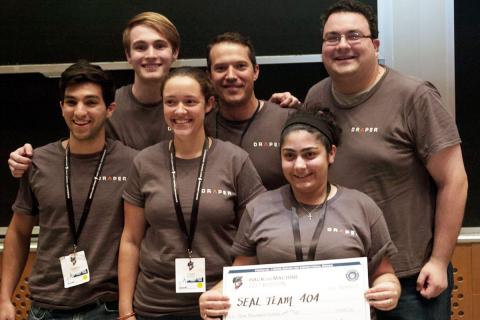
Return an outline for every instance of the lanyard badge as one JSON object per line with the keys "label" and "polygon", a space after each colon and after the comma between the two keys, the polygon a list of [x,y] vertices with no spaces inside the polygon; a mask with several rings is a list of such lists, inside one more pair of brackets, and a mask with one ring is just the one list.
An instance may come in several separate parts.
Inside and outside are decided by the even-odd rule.
{"label": "lanyard badge", "polygon": [[[310,245],[308,255],[308,261],[314,261],[315,259],[316,249],[318,245],[319,239],[326,219],[327,211],[327,202],[331,189],[331,185],[327,181],[327,187],[325,201],[323,202],[324,210],[324,214],[318,222],[313,235]],[[290,213],[293,233],[296,258],[297,262],[304,261],[301,240],[298,216],[294,207],[292,207],[292,211]]]}
{"label": "lanyard badge", "polygon": [[198,212],[202,186],[204,178],[208,147],[208,138],[205,138],[195,189],[192,207],[189,233],[187,228],[179,197],[176,176],[175,150],[174,143],[171,144],[170,157],[171,182],[173,199],[178,223],[181,230],[185,235],[187,242],[187,250],[188,258],[179,258],[175,259],[176,289],[176,293],[204,292],[206,288],[205,271],[205,258],[192,258],[192,246],[197,224]]}
{"label": "lanyard badge", "polygon": [[70,149],[68,144],[65,153],[64,171],[65,193],[66,206],[68,214],[69,225],[73,240],[73,253],[59,258],[61,266],[64,283],[64,287],[67,288],[85,283],[90,280],[90,276],[85,251],[81,251],[77,252],[78,240],[82,231],[89,213],[99,179],[106,157],[106,146],[104,146],[102,153],[96,168],[95,174],[93,177],[87,197],[85,201],[83,210],[78,227],[75,226],[75,217],[71,189],[71,177],[70,172],[71,168],[70,163]]}

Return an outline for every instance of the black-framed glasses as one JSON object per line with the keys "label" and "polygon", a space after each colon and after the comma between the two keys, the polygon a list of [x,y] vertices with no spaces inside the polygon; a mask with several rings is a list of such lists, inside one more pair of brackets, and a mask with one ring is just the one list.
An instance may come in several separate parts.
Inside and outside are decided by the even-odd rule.
{"label": "black-framed glasses", "polygon": [[333,32],[327,33],[323,39],[324,43],[325,44],[331,46],[337,45],[341,42],[341,38],[344,37],[346,41],[350,44],[355,44],[360,43],[362,39],[367,38],[373,39],[371,35],[364,35],[359,31],[350,31],[346,33],[341,33]]}

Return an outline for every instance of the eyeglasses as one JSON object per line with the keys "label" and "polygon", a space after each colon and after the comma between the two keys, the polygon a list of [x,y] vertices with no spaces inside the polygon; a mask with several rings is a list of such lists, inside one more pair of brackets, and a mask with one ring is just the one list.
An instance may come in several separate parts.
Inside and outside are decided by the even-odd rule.
{"label": "eyeglasses", "polygon": [[331,32],[326,34],[323,40],[325,44],[329,46],[333,46],[337,45],[341,42],[341,38],[344,37],[347,42],[352,45],[353,44],[358,44],[361,40],[365,38],[369,38],[372,39],[371,35],[366,36],[361,33],[362,32],[356,31],[350,31],[348,32],[343,34],[335,32]]}

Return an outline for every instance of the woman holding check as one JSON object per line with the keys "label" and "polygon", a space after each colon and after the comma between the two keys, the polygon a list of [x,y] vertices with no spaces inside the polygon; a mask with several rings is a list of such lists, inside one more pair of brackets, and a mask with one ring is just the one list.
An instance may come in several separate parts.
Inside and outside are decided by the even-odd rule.
{"label": "woman holding check", "polygon": [[[377,309],[388,310],[395,308],[401,289],[388,257],[397,251],[391,240],[381,211],[369,197],[358,191],[328,183],[328,167],[334,163],[340,135],[340,131],[328,110],[318,111],[304,111],[300,110],[291,116],[287,121],[282,132],[280,148],[282,161],[282,169],[288,184],[278,189],[264,193],[249,203],[242,218],[232,250],[235,257],[234,265],[245,265],[362,257],[367,257],[371,288],[364,294],[370,305]],[[208,319],[227,314],[229,306],[228,297],[222,296],[220,283],[211,290],[203,294],[199,299],[200,311],[204,319]]]}
{"label": "woman holding check", "polygon": [[201,292],[218,282],[222,276],[222,266],[231,264],[230,250],[239,220],[247,202],[265,190],[257,173],[246,152],[230,143],[206,137],[204,126],[205,114],[214,106],[214,90],[205,72],[194,68],[177,68],[166,75],[161,87],[165,120],[173,132],[173,140],[165,141],[142,150],[135,159],[124,193],[125,225],[121,240],[119,256],[119,319],[136,319],[188,320],[199,319],[198,298]]}

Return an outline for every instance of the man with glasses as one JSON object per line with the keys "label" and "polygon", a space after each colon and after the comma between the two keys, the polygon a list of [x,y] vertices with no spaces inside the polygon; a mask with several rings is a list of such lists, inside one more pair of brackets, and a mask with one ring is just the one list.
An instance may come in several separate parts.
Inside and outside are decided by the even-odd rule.
{"label": "man with glasses", "polygon": [[357,1],[348,0],[335,3],[327,12],[323,19],[323,35],[322,56],[325,67],[330,76],[313,86],[309,91],[306,98],[307,105],[320,103],[332,109],[345,135],[342,146],[338,149],[338,157],[329,174],[333,182],[363,191],[372,197],[383,210],[393,240],[399,251],[391,260],[402,285],[402,293],[396,310],[385,312],[377,312],[377,319],[430,319],[441,320],[450,318],[450,298],[453,280],[450,260],[462,222],[468,185],[461,152],[459,134],[453,119],[446,109],[436,88],[430,83],[404,75],[378,63],[379,42],[376,18],[371,8]]}

